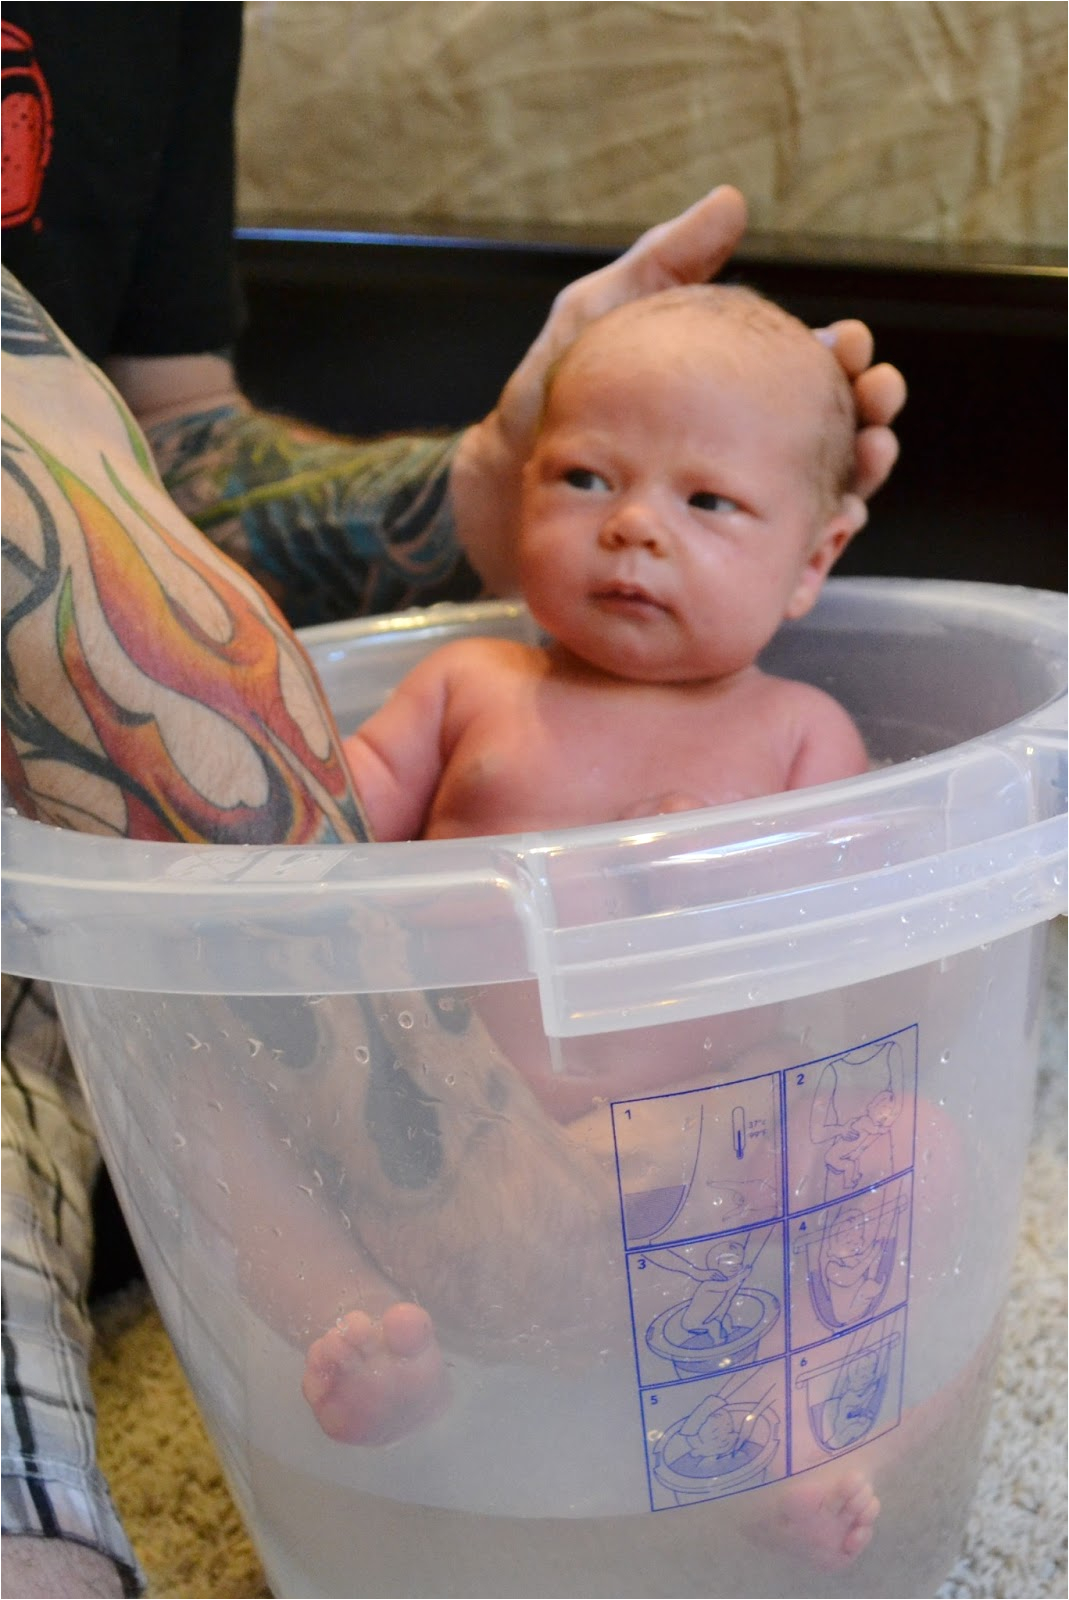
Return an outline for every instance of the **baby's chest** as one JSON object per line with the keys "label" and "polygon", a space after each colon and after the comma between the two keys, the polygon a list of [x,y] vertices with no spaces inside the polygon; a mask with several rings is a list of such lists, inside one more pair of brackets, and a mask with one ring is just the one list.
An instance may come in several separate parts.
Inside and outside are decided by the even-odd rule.
{"label": "baby's chest", "polygon": [[794,751],[790,727],[740,706],[678,706],[649,699],[570,703],[567,697],[545,696],[531,704],[512,707],[512,713],[473,728],[459,744],[449,765],[447,801],[459,810],[503,818],[512,828],[619,819],[647,810],[673,809],[673,799],[689,805],[711,805],[775,792],[786,784]]}

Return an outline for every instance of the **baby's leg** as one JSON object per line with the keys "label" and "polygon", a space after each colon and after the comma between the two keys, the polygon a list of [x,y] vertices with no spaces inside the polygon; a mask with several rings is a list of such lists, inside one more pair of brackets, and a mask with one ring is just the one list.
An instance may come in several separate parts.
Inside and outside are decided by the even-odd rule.
{"label": "baby's leg", "polygon": [[[302,1391],[326,1435],[347,1443],[382,1444],[429,1422],[448,1402],[449,1381],[429,1314],[406,1297],[374,1264],[345,1213],[330,1194],[320,1171],[302,1160],[285,1130],[293,1121],[274,1122],[275,1108],[251,1083],[220,1067],[205,1069],[213,1116],[218,1119],[227,1180],[204,1183],[199,1199],[233,1247],[243,1297],[268,1324],[306,1355]],[[282,1067],[271,1068],[283,1083]]]}
{"label": "baby's leg", "polygon": [[377,1445],[389,1443],[432,1421],[445,1409],[450,1397],[449,1380],[429,1315],[419,1306],[398,1301],[377,1321],[362,1311],[350,1312],[309,1348],[302,1391],[324,1432],[339,1443]]}

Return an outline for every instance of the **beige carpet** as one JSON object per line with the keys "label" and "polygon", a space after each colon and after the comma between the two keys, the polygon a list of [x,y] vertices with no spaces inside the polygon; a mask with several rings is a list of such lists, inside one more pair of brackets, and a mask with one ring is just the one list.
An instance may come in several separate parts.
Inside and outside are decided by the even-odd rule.
{"label": "beige carpet", "polygon": [[[977,1495],[960,1558],[938,1594],[949,1597],[1015,1597],[1020,1600],[1066,1597],[1066,1141],[1065,922],[1052,930],[1045,1034],[1013,1296],[1017,1309],[1007,1333]],[[100,1418],[100,1453],[118,1505],[156,1597],[258,1597],[270,1595],[262,1569],[228,1494],[216,1456],[146,1290],[133,1290],[109,1301],[98,1320],[99,1342],[93,1368]]]}

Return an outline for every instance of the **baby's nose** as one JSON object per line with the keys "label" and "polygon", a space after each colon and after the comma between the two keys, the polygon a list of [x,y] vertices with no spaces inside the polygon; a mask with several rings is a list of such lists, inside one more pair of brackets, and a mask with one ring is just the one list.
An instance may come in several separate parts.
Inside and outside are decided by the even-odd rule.
{"label": "baby's nose", "polygon": [[663,530],[659,520],[651,508],[644,504],[632,501],[614,509],[602,525],[601,542],[607,549],[621,549],[631,547],[644,548],[654,553],[663,553],[666,543]]}

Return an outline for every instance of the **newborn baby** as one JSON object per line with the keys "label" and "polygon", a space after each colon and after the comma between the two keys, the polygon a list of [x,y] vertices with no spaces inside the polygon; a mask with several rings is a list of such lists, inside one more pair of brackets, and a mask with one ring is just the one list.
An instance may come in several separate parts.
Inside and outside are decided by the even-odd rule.
{"label": "newborn baby", "polygon": [[[377,839],[445,838],[560,828],[702,807],[848,778],[869,767],[864,743],[846,712],[821,689],[765,674],[756,660],[784,620],[805,616],[858,524],[851,492],[856,424],[849,386],[837,361],[801,323],[748,289],[703,286],[672,290],[611,312],[587,327],[550,374],[540,430],[524,476],[519,548],[524,598],[549,639],[543,647],[486,638],[449,644],[426,658],[345,745],[357,790]],[[445,1406],[449,1389],[431,1318],[418,1306],[399,1302],[377,1319],[354,1310],[311,1347],[304,1394],[331,1437],[364,1444],[397,1437]],[[847,1561],[865,1546],[878,1508],[870,1486],[859,1480],[847,1493],[797,1498],[797,1545]],[[538,1095],[538,1070],[525,1075]]]}
{"label": "newborn baby", "polygon": [[855,422],[849,386],[837,361],[801,323],[749,290],[707,285],[669,291],[612,312],[591,325],[563,356],[549,382],[543,420],[524,478],[519,554],[525,600],[551,639],[544,648],[487,638],[455,642],[428,656],[345,745],[357,789],[378,839],[439,838],[557,828],[746,799],[852,776],[869,765],[863,742],[843,708],[818,688],[770,676],[754,663],[782,622],[808,613],[855,527],[850,498]]}

